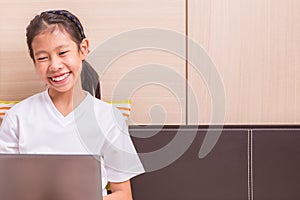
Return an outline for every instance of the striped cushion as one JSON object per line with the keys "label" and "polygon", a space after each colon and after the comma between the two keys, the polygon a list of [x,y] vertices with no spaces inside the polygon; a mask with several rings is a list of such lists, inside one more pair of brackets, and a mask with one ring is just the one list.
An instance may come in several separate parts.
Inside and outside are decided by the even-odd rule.
{"label": "striped cushion", "polygon": [[118,108],[121,112],[125,119],[125,120],[129,120],[128,119],[130,115],[131,107],[131,101],[129,100],[115,100],[107,102],[111,104],[112,104]]}
{"label": "striped cushion", "polygon": [[1,101],[0,99],[0,118],[3,118],[7,110],[8,110],[17,103],[20,101]]}
{"label": "striped cushion", "polygon": [[[108,103],[112,104],[118,108],[121,112],[125,119],[125,120],[129,120],[128,119],[130,115],[131,107],[131,101],[129,100],[120,100],[116,101],[112,100],[114,101],[109,101]],[[3,118],[7,110],[8,110],[13,106],[19,102],[20,101],[1,101],[0,99],[0,118]]]}

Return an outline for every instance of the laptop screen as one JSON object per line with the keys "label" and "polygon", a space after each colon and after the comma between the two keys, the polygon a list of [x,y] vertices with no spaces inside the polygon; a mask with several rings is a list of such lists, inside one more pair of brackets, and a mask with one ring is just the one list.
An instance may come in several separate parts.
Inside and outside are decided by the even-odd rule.
{"label": "laptop screen", "polygon": [[36,155],[4,154],[0,154],[0,199],[13,200],[85,200],[102,200],[101,174],[100,161],[99,157],[91,155]]}

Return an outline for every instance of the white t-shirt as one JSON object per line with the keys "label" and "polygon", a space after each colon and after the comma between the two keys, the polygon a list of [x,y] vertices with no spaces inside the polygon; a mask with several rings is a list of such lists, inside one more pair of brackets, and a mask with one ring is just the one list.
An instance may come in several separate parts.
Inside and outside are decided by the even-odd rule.
{"label": "white t-shirt", "polygon": [[0,128],[0,153],[44,154],[95,154],[101,156],[101,167],[103,194],[107,194],[105,188],[107,181],[114,182],[122,182],[144,172],[144,169],[137,154],[128,132],[126,124],[123,117],[117,108],[111,105],[93,97],[88,93],[83,101],[68,116],[63,116],[55,107],[48,93],[48,90],[28,98],[17,104],[6,113]]}

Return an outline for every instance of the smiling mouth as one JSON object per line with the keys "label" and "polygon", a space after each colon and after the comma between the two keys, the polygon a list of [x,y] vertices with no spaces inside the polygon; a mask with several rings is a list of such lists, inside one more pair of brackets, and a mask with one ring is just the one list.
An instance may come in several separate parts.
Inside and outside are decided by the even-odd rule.
{"label": "smiling mouth", "polygon": [[59,82],[64,80],[72,73],[70,72],[66,73],[65,73],[59,76],[53,77],[49,77],[52,81],[57,82]]}

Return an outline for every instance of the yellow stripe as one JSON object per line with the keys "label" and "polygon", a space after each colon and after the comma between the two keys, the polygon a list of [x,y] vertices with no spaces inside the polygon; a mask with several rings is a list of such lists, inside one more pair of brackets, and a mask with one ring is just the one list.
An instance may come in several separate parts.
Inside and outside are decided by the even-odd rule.
{"label": "yellow stripe", "polygon": [[107,103],[112,104],[131,104],[131,100],[114,100],[110,101],[107,101]]}
{"label": "yellow stripe", "polygon": [[21,102],[19,101],[0,101],[0,104],[15,104]]}

